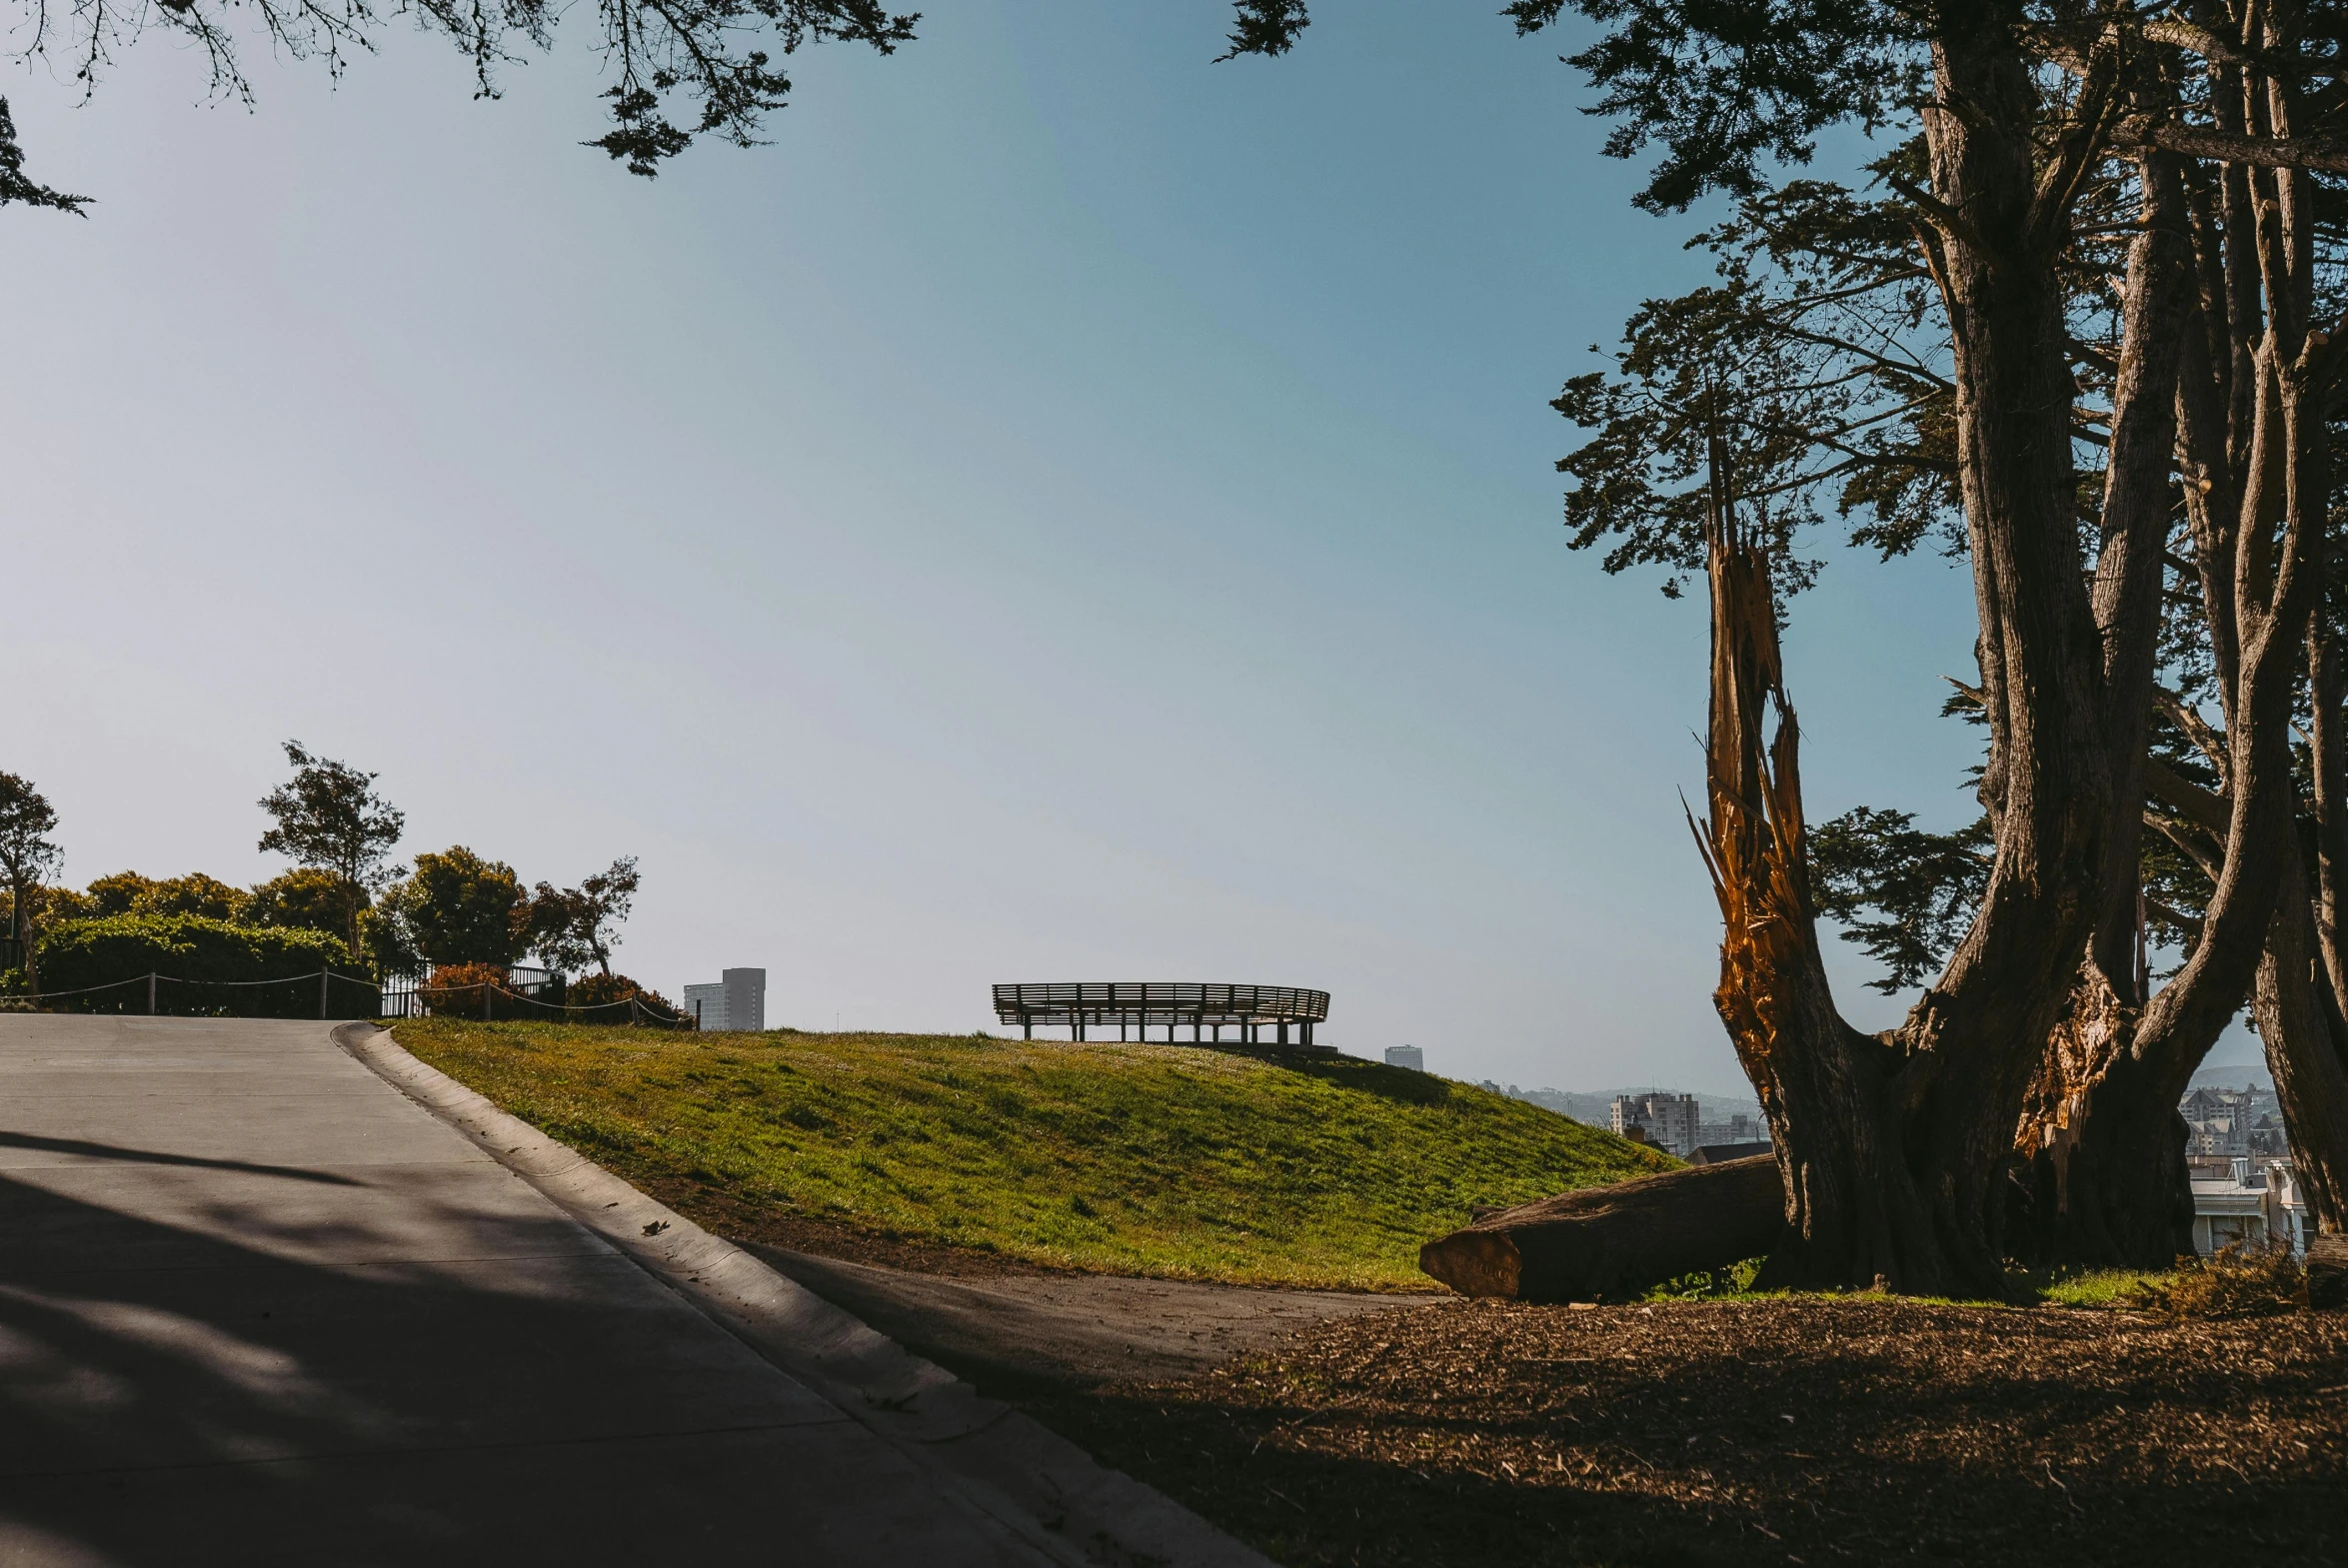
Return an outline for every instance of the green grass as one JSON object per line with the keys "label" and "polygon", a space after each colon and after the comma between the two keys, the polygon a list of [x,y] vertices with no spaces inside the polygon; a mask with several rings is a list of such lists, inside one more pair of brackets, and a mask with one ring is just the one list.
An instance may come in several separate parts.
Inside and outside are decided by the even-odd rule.
{"label": "green grass", "polygon": [[[2015,1294],[2009,1299],[1933,1296],[1901,1296],[1908,1303],[1957,1306],[2008,1307],[2038,1304],[2084,1308],[2132,1307],[2144,1304],[2144,1290],[2166,1288],[2178,1278],[2174,1271],[2106,1270],[2009,1272]],[[1755,1257],[1722,1270],[1695,1273],[1664,1282],[1645,1292],[1646,1300],[1747,1301],[1780,1300],[1795,1296],[1834,1298],[1865,1296],[1868,1292],[1846,1289],[1812,1290],[1756,1290],[1751,1287],[1763,1260]]]}
{"label": "green grass", "polygon": [[2055,1278],[2039,1287],[2040,1298],[2048,1303],[2077,1307],[2108,1307],[2140,1304],[2146,1289],[2158,1290],[2172,1283],[2176,1277],[2173,1271],[2105,1270],[2081,1272]]}
{"label": "green grass", "polygon": [[397,1024],[398,1043],[518,1115],[632,1179],[682,1178],[819,1221],[1089,1270],[1242,1282],[1375,1289],[1433,1289],[1415,1265],[1419,1244],[1468,1222],[1470,1205],[1501,1205],[1670,1167],[1670,1158],[1530,1104],[1424,1074],[1346,1058],[1266,1060],[1193,1048],[857,1033],[671,1034],[628,1028],[427,1019]]}

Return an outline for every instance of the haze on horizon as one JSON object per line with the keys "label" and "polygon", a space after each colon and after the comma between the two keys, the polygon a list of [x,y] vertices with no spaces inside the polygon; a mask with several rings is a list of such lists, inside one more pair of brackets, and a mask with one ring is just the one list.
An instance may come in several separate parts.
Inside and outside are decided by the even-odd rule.
{"label": "haze on horizon", "polygon": [[[1641,299],[1703,276],[1681,245],[1698,221],[1638,215],[1556,36],[1521,42],[1485,7],[1323,6],[1294,56],[1218,64],[1225,4],[1044,9],[970,0],[936,12],[895,59],[824,47],[794,59],[795,97],[760,150],[701,146],[648,184],[577,144],[600,129],[583,33],[472,103],[461,59],[403,34],[341,82],[257,61],[258,111],[203,106],[199,65],[150,39],[79,109],[69,83],[22,79],[9,94],[39,178],[99,198],[88,221],[7,209],[14,373],[1,393],[20,569],[6,763],[49,792],[75,884],[120,868],[259,880],[278,865],[252,848],[286,737],[373,771],[410,819],[406,853],[461,842],[557,882],[634,852],[646,882],[618,962],[665,991],[738,963],[769,968],[769,1021],[815,1028],[982,1029],[995,979],[1206,978],[1319,986],[1334,994],[1327,1040],[1359,1055],[1410,1041],[1445,1075],[1584,1089],[1637,1082],[1732,1092],[1742,1081],[1710,1006],[1718,919],[1679,804],[1702,784],[1703,613],[1566,549],[1552,462],[1575,438],[1545,404]],[[1938,717],[1942,675],[1970,671],[1970,585],[1944,560],[1879,565],[1823,545],[1834,566],[1794,607],[1788,652],[1813,816],[1866,801],[1957,823],[1973,736]],[[1842,1004],[1869,1027],[1905,1010],[1837,952]],[[2238,1031],[2211,1063],[2256,1055]]]}

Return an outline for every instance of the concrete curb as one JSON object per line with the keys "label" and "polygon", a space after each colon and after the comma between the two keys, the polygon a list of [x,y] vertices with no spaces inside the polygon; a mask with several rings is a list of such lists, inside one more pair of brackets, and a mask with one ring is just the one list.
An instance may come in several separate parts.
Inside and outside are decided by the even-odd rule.
{"label": "concrete curb", "polygon": [[1057,1562],[1101,1568],[1274,1568],[1268,1560],[1152,1488],[1106,1466],[1012,1407],[991,1399],[784,1276],[403,1050],[382,1025],[358,1021],[333,1029],[337,1045],[529,1183],[585,1227],[677,1291],[742,1340],[919,1463],[986,1515]]}

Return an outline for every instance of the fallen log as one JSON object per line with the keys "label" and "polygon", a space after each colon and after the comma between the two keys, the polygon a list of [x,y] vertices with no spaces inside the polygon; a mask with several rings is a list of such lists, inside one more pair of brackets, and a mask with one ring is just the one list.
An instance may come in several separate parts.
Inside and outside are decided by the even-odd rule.
{"label": "fallen log", "polygon": [[2303,1261],[2310,1306],[2318,1308],[2348,1308],[2348,1235],[2322,1234],[2309,1243]]}
{"label": "fallen log", "polygon": [[1613,1185],[1581,1189],[1496,1212],[1420,1248],[1420,1269],[1463,1294],[1545,1302],[1622,1298],[1688,1272],[1719,1268],[1769,1252],[1785,1231],[1783,1188],[1774,1156],[1764,1155],[1674,1170]]}

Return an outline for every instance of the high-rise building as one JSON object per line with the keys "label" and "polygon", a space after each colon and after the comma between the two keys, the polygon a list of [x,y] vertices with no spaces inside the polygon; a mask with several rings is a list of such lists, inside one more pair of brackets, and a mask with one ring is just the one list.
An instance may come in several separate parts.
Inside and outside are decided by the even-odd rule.
{"label": "high-rise building", "polygon": [[1699,1117],[1695,1095],[1649,1092],[1616,1096],[1611,1105],[1611,1125],[1616,1134],[1627,1135],[1633,1125],[1644,1129],[1644,1140],[1682,1157],[1697,1146]]}
{"label": "high-rise building", "polygon": [[1423,1053],[1420,1047],[1406,1044],[1386,1047],[1384,1051],[1384,1060],[1387,1065],[1405,1068],[1416,1071],[1424,1071]]}
{"label": "high-rise building", "polygon": [[758,1031],[764,1029],[764,1000],[767,972],[764,968],[739,967],[723,969],[720,982],[692,984],[684,986],[684,1010],[696,1017],[703,1031]]}

